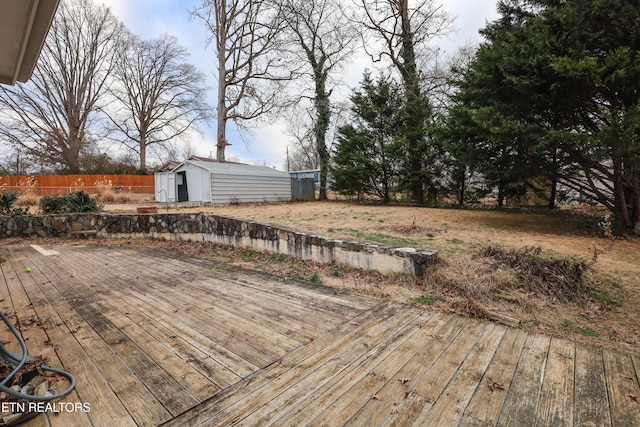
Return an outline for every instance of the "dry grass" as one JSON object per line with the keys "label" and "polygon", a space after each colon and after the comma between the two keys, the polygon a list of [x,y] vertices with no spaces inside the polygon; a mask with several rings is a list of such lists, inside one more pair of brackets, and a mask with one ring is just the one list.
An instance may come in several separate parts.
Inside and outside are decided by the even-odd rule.
{"label": "dry grass", "polygon": [[[469,316],[486,317],[493,313],[520,321],[521,328],[599,346],[640,354],[640,291],[640,239],[631,237],[615,240],[615,246],[601,225],[604,218],[602,211],[576,209],[552,213],[487,210],[462,210],[362,205],[343,202],[273,203],[182,209],[171,208],[170,212],[196,212],[203,211],[283,225],[333,238],[366,240],[378,243],[436,249],[442,262],[425,278],[396,275],[384,276],[374,272],[364,272],[337,266],[325,266],[307,262],[272,262],[269,254],[250,256],[231,249],[203,249],[201,244],[161,243],[180,251],[193,250],[198,254],[231,263],[264,270],[289,278],[309,278],[317,274],[325,284],[341,292],[356,291],[404,302],[413,302],[426,308]],[[576,290],[563,281],[567,271],[582,279]],[[136,207],[105,205],[106,210],[127,211]]]}
{"label": "dry grass", "polygon": [[97,199],[102,203],[107,203],[116,204],[127,203],[131,200],[128,194],[120,193],[116,190],[113,184],[112,180],[107,180],[105,176],[103,179],[99,180],[94,183],[97,191]]}
{"label": "dry grass", "polygon": [[20,188],[18,192],[19,194],[17,199],[13,205],[23,207],[38,206],[40,198],[39,197],[36,188],[37,182],[34,178],[30,177],[26,179],[20,180],[18,184]]}

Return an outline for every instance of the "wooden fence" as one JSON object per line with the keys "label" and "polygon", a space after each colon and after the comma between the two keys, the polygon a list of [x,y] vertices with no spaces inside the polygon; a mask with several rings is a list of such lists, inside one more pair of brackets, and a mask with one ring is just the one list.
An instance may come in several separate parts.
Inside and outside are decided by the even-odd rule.
{"label": "wooden fence", "polygon": [[40,196],[49,195],[67,194],[76,191],[83,190],[91,195],[106,189],[110,189],[116,193],[155,194],[154,175],[62,175],[58,176],[40,175],[34,176],[0,176],[0,193],[10,192],[23,194],[27,192]]}

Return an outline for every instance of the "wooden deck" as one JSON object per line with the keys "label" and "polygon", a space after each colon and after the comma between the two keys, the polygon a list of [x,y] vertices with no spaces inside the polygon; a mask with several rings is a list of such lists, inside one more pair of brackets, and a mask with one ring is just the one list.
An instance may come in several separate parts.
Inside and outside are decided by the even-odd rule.
{"label": "wooden deck", "polygon": [[[29,426],[228,425],[283,426],[316,425],[535,426],[639,426],[640,422],[640,359],[508,328],[497,324],[470,320],[358,295],[337,294],[332,289],[307,283],[282,281],[274,277],[212,262],[152,249],[92,247],[68,243],[37,247],[25,245],[0,246],[0,310],[16,314],[30,354],[48,356],[50,366],[67,369],[78,378],[77,388],[63,401],[89,403],[90,412],[46,413],[25,424]],[[1,329],[0,340],[12,341],[6,328]]]}

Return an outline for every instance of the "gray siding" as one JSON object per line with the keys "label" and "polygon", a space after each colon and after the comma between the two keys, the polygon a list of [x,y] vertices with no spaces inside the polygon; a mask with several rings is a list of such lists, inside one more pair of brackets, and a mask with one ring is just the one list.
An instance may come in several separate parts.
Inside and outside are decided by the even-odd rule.
{"label": "gray siding", "polygon": [[211,185],[212,203],[258,202],[269,201],[287,201],[291,200],[291,185],[289,176],[286,173],[279,176],[271,174],[257,175],[234,174],[227,171],[220,173],[214,171],[211,174]]}
{"label": "gray siding", "polygon": [[[269,167],[257,166],[235,163],[224,163],[211,161],[193,160],[187,160],[171,171],[174,177],[176,172],[186,171],[189,202],[199,202],[225,204],[229,203],[242,202],[291,201],[291,180],[289,174],[275,170]],[[159,185],[167,185],[166,180]]]}

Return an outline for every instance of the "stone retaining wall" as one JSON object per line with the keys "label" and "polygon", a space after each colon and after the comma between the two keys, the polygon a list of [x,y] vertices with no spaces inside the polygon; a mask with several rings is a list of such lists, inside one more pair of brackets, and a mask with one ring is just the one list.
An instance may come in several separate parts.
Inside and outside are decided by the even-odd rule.
{"label": "stone retaining wall", "polygon": [[237,218],[202,213],[198,214],[131,214],[127,215],[99,213],[95,214],[78,214],[6,217],[0,216],[0,238],[15,237],[71,237],[76,235],[89,234],[111,238],[137,238],[148,237],[168,240],[203,241],[290,255],[303,259],[326,263],[346,264],[358,268],[377,270],[386,273],[395,272],[424,275],[429,264],[435,263],[437,252],[428,250],[417,250],[413,248],[398,248],[361,242],[336,240],[291,229]]}

